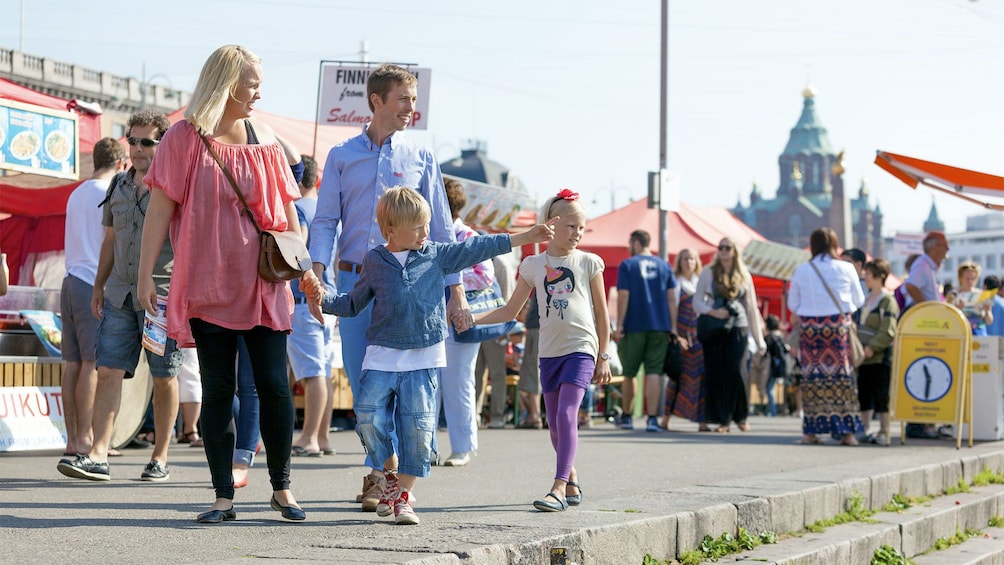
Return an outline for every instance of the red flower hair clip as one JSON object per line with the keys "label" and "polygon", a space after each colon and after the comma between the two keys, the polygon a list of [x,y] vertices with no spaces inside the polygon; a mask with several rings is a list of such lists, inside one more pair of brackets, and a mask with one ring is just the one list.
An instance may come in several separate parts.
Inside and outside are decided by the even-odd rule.
{"label": "red flower hair clip", "polygon": [[561,198],[568,201],[574,201],[579,199],[579,193],[573,192],[571,189],[565,188],[557,193],[557,197]]}

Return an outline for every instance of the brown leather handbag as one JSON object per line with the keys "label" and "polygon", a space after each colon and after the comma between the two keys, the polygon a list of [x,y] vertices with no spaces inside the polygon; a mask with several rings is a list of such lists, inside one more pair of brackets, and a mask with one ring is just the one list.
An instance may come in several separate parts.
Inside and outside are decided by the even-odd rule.
{"label": "brown leather handbag", "polygon": [[270,230],[261,230],[249,208],[233,177],[204,135],[200,134],[203,142],[212,155],[230,183],[244,208],[244,212],[253,224],[260,237],[260,245],[258,267],[259,276],[266,281],[276,283],[301,278],[312,266],[312,262],[302,238],[294,232]]}

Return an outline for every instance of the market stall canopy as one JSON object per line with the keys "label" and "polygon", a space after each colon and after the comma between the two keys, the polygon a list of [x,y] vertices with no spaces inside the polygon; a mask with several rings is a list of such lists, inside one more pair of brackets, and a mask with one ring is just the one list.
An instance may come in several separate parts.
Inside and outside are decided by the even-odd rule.
{"label": "market stall canopy", "polygon": [[987,197],[1004,199],[1004,177],[982,173],[878,150],[874,163],[914,189],[920,184],[944,192],[990,209],[1004,210],[1004,203],[996,203],[986,200]]}
{"label": "market stall canopy", "polygon": [[[705,263],[710,260],[717,249],[718,242],[724,237],[732,237],[741,248],[752,240],[766,241],[764,237],[731,214],[728,210],[722,207],[712,207],[702,208],[681,202],[679,212],[667,212],[667,225],[669,234],[668,249],[671,261],[682,248],[695,248]],[[648,208],[647,198],[638,200],[624,207],[587,221],[585,233],[579,244],[580,248],[599,254],[608,265],[617,265],[629,256],[628,239],[631,232],[637,229],[645,230],[652,236],[652,252],[658,254],[659,216],[658,210]]]}
{"label": "market stall canopy", "polygon": [[101,137],[100,115],[93,113],[77,101],[65,99],[45,94],[20,85],[14,82],[0,78],[0,98],[2,98],[53,110],[74,111],[78,114],[79,124],[79,143],[83,153],[89,153],[91,148]]}
{"label": "market stall canopy", "polygon": [[[323,169],[328,153],[331,148],[345,140],[357,135],[361,132],[361,128],[353,126],[318,126],[313,122],[274,114],[255,109],[254,118],[265,122],[279,135],[284,138],[302,154],[314,157],[317,162],[319,171]],[[184,112],[186,108],[182,108],[167,115],[171,124],[184,119]],[[317,130],[315,139],[315,125]]]}

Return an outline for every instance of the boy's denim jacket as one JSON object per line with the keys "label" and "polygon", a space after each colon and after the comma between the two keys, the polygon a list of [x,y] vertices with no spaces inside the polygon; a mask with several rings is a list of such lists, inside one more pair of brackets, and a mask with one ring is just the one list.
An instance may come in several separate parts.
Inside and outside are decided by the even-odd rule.
{"label": "boy's denim jacket", "polygon": [[350,317],[358,315],[373,300],[372,322],[366,333],[368,344],[398,349],[416,349],[431,346],[445,340],[448,331],[445,313],[445,276],[495,256],[512,251],[509,234],[470,237],[462,242],[452,243],[427,242],[420,250],[410,250],[404,266],[382,245],[367,252],[359,280],[349,294],[325,295],[321,309],[326,313]]}

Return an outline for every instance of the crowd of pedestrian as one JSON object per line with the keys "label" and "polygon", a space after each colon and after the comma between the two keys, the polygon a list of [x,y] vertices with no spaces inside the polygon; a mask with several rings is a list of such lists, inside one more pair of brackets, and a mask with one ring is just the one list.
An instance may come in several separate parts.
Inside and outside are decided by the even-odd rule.
{"label": "crowd of pedestrian", "polygon": [[[555,454],[555,472],[547,493],[531,503],[540,512],[560,512],[583,502],[576,456],[579,427],[590,424],[594,389],[613,395],[611,363],[620,359],[621,430],[633,430],[635,413],[644,415],[646,432],[665,432],[675,417],[693,422],[701,432],[751,431],[750,382],[761,367],[765,415],[798,414],[803,420],[801,443],[890,444],[891,350],[901,312],[919,302],[947,299],[964,311],[975,335],[1004,335],[1004,302],[998,277],[983,279],[991,298],[979,292],[980,265],[962,261],[955,292],[941,295],[936,274],[949,249],[943,233],[929,233],[901,288],[889,290],[890,264],[856,249],[841,250],[833,229],[819,228],[810,235],[810,260],[795,270],[787,293],[790,320],[763,311],[738,241],[723,237],[706,267],[695,248],[680,249],[672,266],[652,252],[650,233],[635,229],[625,242],[631,256],[618,266],[615,307],[608,309],[601,257],[578,248],[587,220],[579,194],[564,188],[546,199],[535,226],[517,234],[479,235],[459,217],[466,200],[462,183],[444,180],[431,149],[406,136],[417,98],[417,77],[401,67],[385,64],[370,71],[366,91],[374,118],[355,136],[329,150],[320,180],[314,158],[301,155],[252,114],[264,80],[261,60],[247,48],[227,44],[209,55],[182,121],[170,126],[165,116],[145,109],[130,117],[126,136],[129,154],[116,139],[101,139],[94,147],[94,175],[74,191],[67,210],[66,273],[61,295],[67,444],[56,469],[69,478],[110,481],[111,434],[121,400],[122,381],[133,376],[142,353],[153,377],[152,453],[141,480],[169,481],[168,446],[174,441],[204,448],[215,500],[195,520],[213,524],[236,519],[235,491],[247,485],[249,467],[263,444],[272,490],[270,506],[288,521],[307,519],[292,493],[291,457],[334,455],[329,436],[333,404],[332,366],[340,356],[352,394],[355,429],[367,455],[357,504],[401,524],[419,524],[414,487],[440,460],[437,432],[442,411],[451,449],[444,466],[467,466],[479,449],[478,428],[505,428],[509,375],[519,378],[511,422],[517,428],[546,429]],[[305,241],[313,266],[292,282],[268,282],[258,275],[259,230],[290,232]],[[166,335],[159,351],[144,347],[146,316],[166,315]],[[518,320],[514,335],[469,340],[462,333]],[[304,423],[296,439],[289,370],[304,393]],[[475,318],[468,300],[497,288],[499,303]],[[514,263],[513,249],[546,243],[546,249]],[[863,342],[863,361],[852,363],[852,336]],[[481,407],[486,387],[492,387],[485,419]],[[931,437],[930,426],[917,426],[915,434]]]}

